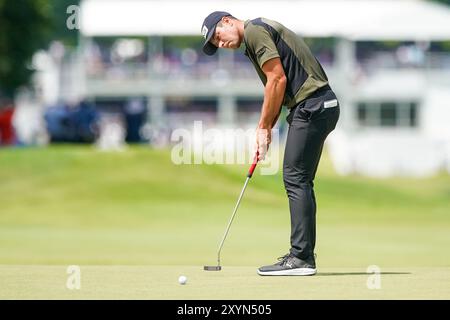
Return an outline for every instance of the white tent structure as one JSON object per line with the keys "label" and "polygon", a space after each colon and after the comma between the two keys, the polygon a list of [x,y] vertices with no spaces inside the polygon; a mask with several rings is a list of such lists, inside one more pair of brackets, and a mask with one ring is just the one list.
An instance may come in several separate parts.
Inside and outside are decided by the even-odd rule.
{"label": "white tent structure", "polygon": [[258,17],[264,17],[279,21],[296,32],[307,36],[318,37],[328,37],[332,36],[358,40],[385,39],[440,40],[450,38],[450,8],[428,1],[402,0],[371,0],[367,1],[347,0],[266,1],[232,1],[228,0],[210,1],[115,0],[84,0],[81,6],[81,33],[86,36],[149,35],[200,35],[201,24],[204,18],[212,11],[227,11],[241,19],[252,19]]}
{"label": "white tent structure", "polygon": [[[413,0],[312,0],[287,1],[249,0],[245,1],[219,0],[215,1],[111,0],[81,0],[81,44],[90,42],[88,38],[106,36],[146,36],[156,38],[164,36],[179,35],[201,36],[200,28],[204,18],[212,11],[226,11],[243,20],[264,17],[278,21],[304,37],[332,37],[337,39],[334,65],[327,70],[333,88],[338,94],[342,109],[338,129],[329,137],[329,150],[337,171],[343,174],[356,173],[375,176],[407,175],[426,176],[446,168],[450,173],[450,133],[447,120],[450,112],[450,69],[448,56],[444,60],[447,67],[438,68],[383,69],[376,67],[373,73],[361,77],[355,73],[355,42],[391,40],[421,42],[450,40],[450,7],[429,1]],[[233,121],[234,97],[244,94],[254,96],[262,94],[260,84],[255,75],[255,81],[247,78],[220,83],[206,79],[179,78],[170,80],[162,79],[129,79],[125,81],[91,80],[85,81],[87,95],[147,95],[152,119],[159,119],[164,112],[164,97],[172,95],[203,95],[207,93],[217,96],[219,120]],[[400,112],[405,115],[406,106],[412,101],[417,105],[417,126],[388,128],[381,126],[358,128],[356,124],[356,105],[362,101],[376,101],[375,113],[381,114],[381,104],[386,101],[396,101],[401,105]]]}

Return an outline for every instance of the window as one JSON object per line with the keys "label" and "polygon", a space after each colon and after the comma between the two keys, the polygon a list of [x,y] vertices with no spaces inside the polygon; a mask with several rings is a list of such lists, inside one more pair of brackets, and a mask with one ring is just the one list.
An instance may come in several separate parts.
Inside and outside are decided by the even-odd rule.
{"label": "window", "polygon": [[357,117],[359,124],[367,124],[367,113],[368,105],[365,103],[358,103],[357,108]]}
{"label": "window", "polygon": [[356,110],[355,117],[357,122],[360,127],[417,127],[417,113],[418,103],[409,101],[367,101],[365,102],[358,102],[356,105]]}
{"label": "window", "polygon": [[380,122],[381,126],[390,127],[396,126],[397,124],[397,106],[395,103],[391,102],[382,102],[380,105]]}
{"label": "window", "polygon": [[410,123],[411,127],[417,127],[417,103],[413,102],[409,103],[409,113]]}

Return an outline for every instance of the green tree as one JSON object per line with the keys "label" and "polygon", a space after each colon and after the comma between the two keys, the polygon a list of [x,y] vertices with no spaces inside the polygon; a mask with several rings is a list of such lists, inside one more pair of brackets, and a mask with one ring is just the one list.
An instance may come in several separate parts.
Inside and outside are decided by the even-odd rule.
{"label": "green tree", "polygon": [[450,0],[430,0],[436,2],[437,2],[448,5],[450,6]]}
{"label": "green tree", "polygon": [[70,14],[66,10],[72,5],[78,6],[81,0],[52,0],[48,1],[51,5],[50,11],[51,23],[51,29],[48,41],[57,40],[62,41],[66,46],[71,47],[75,47],[78,42],[78,35],[79,33],[77,29],[69,29],[66,24]]}
{"label": "green tree", "polygon": [[7,97],[12,98],[17,88],[28,83],[31,75],[33,71],[30,66],[31,59],[35,51],[45,46],[47,41],[51,23],[50,15],[51,7],[47,0],[0,0],[0,93]]}

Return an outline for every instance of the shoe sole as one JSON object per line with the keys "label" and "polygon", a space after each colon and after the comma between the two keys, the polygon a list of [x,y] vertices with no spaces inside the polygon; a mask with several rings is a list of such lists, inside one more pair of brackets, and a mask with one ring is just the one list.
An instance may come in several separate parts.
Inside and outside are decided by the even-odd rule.
{"label": "shoe sole", "polygon": [[297,268],[293,269],[276,271],[270,271],[262,272],[259,270],[257,271],[259,275],[264,276],[308,276],[315,275],[317,271],[316,269],[306,268]]}

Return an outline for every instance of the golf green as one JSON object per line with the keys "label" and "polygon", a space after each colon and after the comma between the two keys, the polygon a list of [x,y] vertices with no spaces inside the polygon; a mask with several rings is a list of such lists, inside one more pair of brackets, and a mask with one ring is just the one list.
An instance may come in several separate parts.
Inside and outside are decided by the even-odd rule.
{"label": "golf green", "polygon": [[[313,277],[261,277],[256,274],[256,267],[274,262],[289,249],[289,212],[281,174],[263,176],[257,169],[247,189],[222,251],[222,272],[202,271],[203,265],[215,265],[218,245],[245,179],[248,165],[174,165],[170,158],[170,150],[158,150],[143,146],[127,148],[124,152],[101,152],[90,146],[53,146],[46,148],[19,148],[1,149],[0,157],[0,299],[58,298],[181,299],[334,299],[450,299],[450,275],[450,176],[446,173],[424,179],[396,178],[376,180],[358,176],[340,176],[335,173],[326,153],[319,167],[316,183],[316,194],[318,203],[316,252],[319,274]],[[81,290],[71,290],[66,288],[68,265],[81,266]],[[369,289],[367,268],[373,265],[380,269],[381,289]],[[177,283],[180,275],[188,276],[187,284],[183,286]]]}
{"label": "golf green", "polygon": [[[380,270],[377,286],[371,286],[373,274],[357,268],[326,268],[319,270],[318,275],[306,277],[262,277],[257,275],[254,267],[226,267],[220,272],[204,272],[200,266],[181,266],[80,266],[79,289],[71,286],[66,266],[0,266],[0,280],[2,284],[0,299],[175,299],[179,300],[200,299],[211,299],[215,300],[230,299],[248,300],[271,299],[299,300],[312,299],[448,299],[450,295],[450,268],[388,268]],[[181,286],[177,280],[180,275],[187,275],[187,283]]]}

